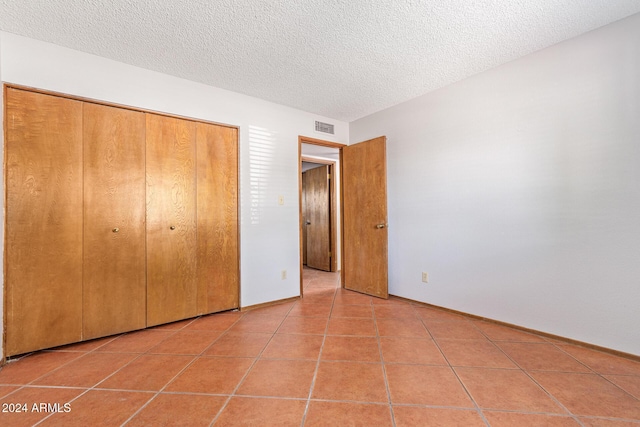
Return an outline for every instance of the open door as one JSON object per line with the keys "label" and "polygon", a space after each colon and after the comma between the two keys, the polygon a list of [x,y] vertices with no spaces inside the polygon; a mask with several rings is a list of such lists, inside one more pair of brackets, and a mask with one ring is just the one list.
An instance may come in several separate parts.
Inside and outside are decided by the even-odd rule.
{"label": "open door", "polygon": [[345,288],[351,290],[382,298],[388,298],[388,247],[387,214],[386,171],[386,138],[384,136],[342,148],[343,199],[343,254],[342,279]]}
{"label": "open door", "polygon": [[305,222],[304,226],[306,230],[306,266],[316,269],[327,271],[331,271],[331,241],[329,171],[329,165],[323,165],[305,172],[304,189],[305,196],[303,201],[305,202],[303,215]]}

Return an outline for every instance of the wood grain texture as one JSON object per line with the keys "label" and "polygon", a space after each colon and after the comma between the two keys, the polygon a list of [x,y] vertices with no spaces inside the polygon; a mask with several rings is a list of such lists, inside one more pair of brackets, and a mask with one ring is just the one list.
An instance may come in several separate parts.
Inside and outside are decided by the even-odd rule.
{"label": "wood grain texture", "polygon": [[343,148],[342,168],[343,178],[343,264],[342,269],[345,288],[383,298],[388,298],[388,267],[387,228],[376,228],[378,224],[387,224],[386,166],[386,137],[380,137]]}
{"label": "wood grain texture", "polygon": [[82,102],[8,88],[6,92],[6,264],[6,338],[5,357],[82,340]]}
{"label": "wood grain texture", "polygon": [[145,182],[145,113],[88,103],[84,103],[84,244],[83,339],[90,339],[146,327]]}
{"label": "wood grain texture", "polygon": [[328,176],[329,168],[326,164],[325,165],[306,171],[306,175],[307,237],[307,266],[313,268],[326,271],[330,271],[331,267],[331,259],[328,253],[331,251],[330,214],[330,205],[329,182]]}
{"label": "wood grain texture", "polygon": [[336,187],[336,166],[333,162],[329,167],[329,171],[330,177],[329,182],[330,200],[330,207],[331,223],[330,227],[331,239],[330,237],[331,245],[331,271],[334,272],[338,271],[338,238],[337,232],[340,225],[338,221],[338,214],[337,210],[338,205]]}
{"label": "wood grain texture", "polygon": [[302,172],[302,179],[301,183],[302,189],[301,188],[302,220],[301,230],[302,238],[302,251],[303,265],[307,265],[307,208],[306,187],[306,183],[307,177],[306,172]]}
{"label": "wood grain texture", "polygon": [[147,327],[195,316],[197,312],[196,244],[196,177],[195,173],[196,147],[195,141],[196,131],[195,122],[151,114],[146,114],[147,227]]}
{"label": "wood grain texture", "polygon": [[197,163],[197,265],[198,287],[198,313],[210,313],[239,307],[239,254],[238,231],[238,136],[237,129],[228,127],[202,123],[196,123]]}
{"label": "wood grain texture", "polygon": [[[308,162],[328,165],[329,175],[330,211],[331,219],[330,223],[331,261],[331,272],[338,271],[338,261],[340,250],[339,251],[340,240],[338,237],[338,229],[342,227],[340,221],[341,217],[338,213],[338,208],[340,205],[338,202],[338,194],[336,184],[339,180],[335,161],[324,159],[305,157],[301,155],[300,136],[299,139],[299,157],[302,162]],[[304,208],[305,204],[303,188],[304,174],[303,172],[299,181],[300,205],[300,220],[302,257],[301,266],[306,264],[306,240],[305,212]],[[339,155],[342,156],[341,152],[342,144],[340,144]],[[309,140],[304,142],[311,143]]]}

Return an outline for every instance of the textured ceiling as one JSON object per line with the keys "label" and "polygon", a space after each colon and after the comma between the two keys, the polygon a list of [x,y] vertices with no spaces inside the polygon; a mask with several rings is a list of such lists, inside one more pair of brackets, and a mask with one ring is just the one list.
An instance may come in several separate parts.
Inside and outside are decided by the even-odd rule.
{"label": "textured ceiling", "polygon": [[246,94],[344,121],[351,121],[625,17],[640,12],[640,0],[296,0],[0,0],[0,29],[168,74]]}

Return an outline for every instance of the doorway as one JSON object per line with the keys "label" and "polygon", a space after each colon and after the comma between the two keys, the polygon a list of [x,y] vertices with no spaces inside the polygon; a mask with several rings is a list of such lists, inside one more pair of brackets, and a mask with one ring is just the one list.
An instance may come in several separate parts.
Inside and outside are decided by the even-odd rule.
{"label": "doorway", "polygon": [[[303,258],[302,165],[303,151],[307,158],[315,156],[311,151],[315,151],[316,157],[337,156],[335,171],[341,174],[333,181],[338,182],[336,194],[336,213],[337,225],[333,228],[339,235],[332,239],[336,244],[336,255],[341,287],[365,294],[385,299],[388,298],[388,238],[386,176],[386,137],[382,136],[347,146],[347,145],[299,136],[299,185],[300,269],[300,296],[304,294],[303,271]],[[319,149],[323,155],[317,156]],[[330,153],[326,149],[333,149]]]}
{"label": "doorway", "polygon": [[305,281],[310,281],[309,277],[314,277],[313,272],[331,272],[336,273],[340,271],[341,244],[340,183],[340,161],[342,144],[305,137],[299,137],[299,175],[300,207],[300,238],[301,258],[300,292],[302,297],[306,285]]}
{"label": "doorway", "polygon": [[330,272],[337,270],[336,235],[336,218],[335,163],[323,160],[306,157],[302,157],[302,239],[303,265],[309,268]]}

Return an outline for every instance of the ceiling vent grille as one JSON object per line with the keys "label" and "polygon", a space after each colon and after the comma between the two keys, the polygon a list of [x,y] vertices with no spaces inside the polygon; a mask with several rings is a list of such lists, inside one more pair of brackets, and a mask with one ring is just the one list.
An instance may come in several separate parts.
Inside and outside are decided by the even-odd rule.
{"label": "ceiling vent grille", "polygon": [[315,121],[315,131],[329,134],[334,135],[334,125],[332,124],[324,123],[319,121]]}

